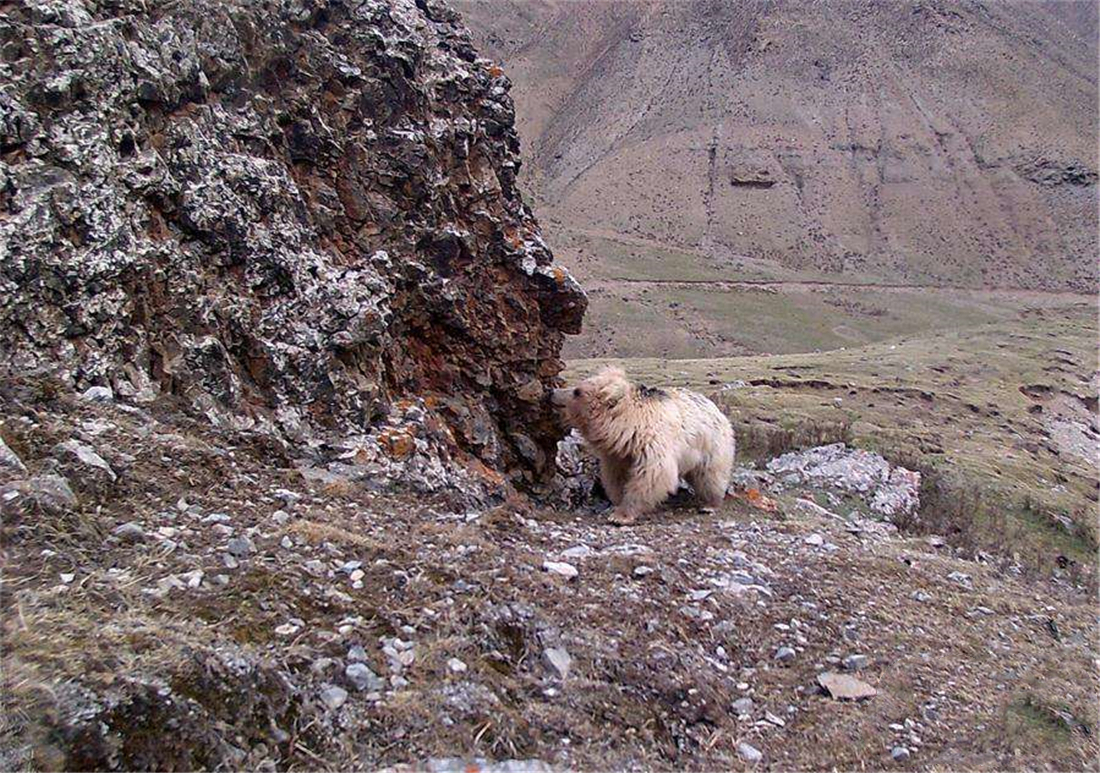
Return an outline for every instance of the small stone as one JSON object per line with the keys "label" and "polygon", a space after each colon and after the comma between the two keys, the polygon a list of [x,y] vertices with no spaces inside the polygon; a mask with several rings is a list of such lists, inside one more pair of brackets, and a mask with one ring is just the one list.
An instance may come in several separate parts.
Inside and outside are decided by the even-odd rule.
{"label": "small stone", "polygon": [[815,533],[808,536],[804,539],[805,544],[812,546],[819,547],[824,544],[824,539],[821,534]]}
{"label": "small stone", "polygon": [[737,747],[739,755],[747,762],[751,764],[755,764],[761,761],[763,757],[762,752],[746,742],[740,742]]}
{"label": "small stone", "polygon": [[143,527],[139,523],[131,521],[123,524],[114,529],[113,534],[124,542],[140,542],[146,540],[146,533]]}
{"label": "small stone", "polygon": [[331,685],[322,690],[320,694],[320,698],[322,702],[329,710],[334,711],[340,708],[346,702],[348,695],[347,691],[337,686]]}
{"label": "small stone", "polygon": [[378,691],[384,689],[385,681],[371,670],[368,666],[360,662],[355,662],[347,665],[345,669],[345,675],[353,686],[359,691]]}
{"label": "small stone", "polygon": [[6,469],[15,471],[17,473],[25,473],[27,470],[21,459],[6,444],[2,438],[0,438],[0,469]]}
{"label": "small stone", "polygon": [[276,524],[281,526],[286,524],[290,518],[289,514],[282,510],[276,510],[271,517]]}
{"label": "small stone", "polygon": [[892,749],[891,756],[895,761],[902,761],[907,760],[910,756],[910,752],[907,747],[897,746]]}
{"label": "small stone", "polygon": [[246,536],[239,536],[228,541],[227,548],[228,552],[238,558],[243,558],[255,550],[255,546],[250,538]]}
{"label": "small stone", "polygon": [[566,649],[562,647],[551,647],[544,650],[544,660],[553,670],[557,674],[558,678],[564,681],[568,676],[571,669],[572,662],[572,658]]}
{"label": "small stone", "polygon": [[360,645],[355,645],[348,650],[347,659],[351,662],[364,662],[368,659],[364,648]]}
{"label": "small stone", "polygon": [[453,673],[463,673],[467,671],[468,667],[461,659],[451,657],[447,662],[448,669]]}
{"label": "small stone", "polygon": [[222,559],[224,566],[228,569],[234,569],[238,568],[239,564],[236,558],[232,555],[228,553],[222,553]]}
{"label": "small stone", "polygon": [[562,552],[562,557],[573,559],[583,558],[591,555],[592,549],[586,545],[582,544],[570,548]]}
{"label": "small stone", "polygon": [[914,590],[910,595],[911,598],[919,602],[924,603],[931,601],[933,597],[929,594],[923,591],[919,590]]}
{"label": "small stone", "polygon": [[322,657],[315,660],[310,666],[310,671],[315,674],[322,675],[333,667],[337,662],[332,658]]}
{"label": "small stone", "polygon": [[779,648],[776,652],[775,659],[781,662],[791,662],[796,656],[796,652],[792,648],[784,646]]}
{"label": "small stone", "polygon": [[361,587],[361,581],[365,575],[364,571],[360,569],[356,569],[349,574],[349,578],[357,587]]}
{"label": "small stone", "polygon": [[190,572],[180,574],[179,577],[182,581],[186,583],[189,588],[194,589],[200,587],[204,576],[203,570],[196,569]]}
{"label": "small stone", "polygon": [[744,697],[733,701],[732,706],[733,711],[738,715],[748,715],[752,713],[754,708],[754,701],[748,697]]}
{"label": "small stone", "polygon": [[299,626],[292,623],[287,623],[277,626],[273,631],[280,636],[289,636],[294,634],[299,630]]}
{"label": "small stone", "polygon": [[280,546],[285,549],[293,549],[293,542],[288,535],[284,535],[280,542]]}
{"label": "small stone", "polygon": [[564,562],[548,561],[543,562],[543,569],[548,572],[561,576],[567,579],[572,579],[577,577],[579,573],[574,565]]}
{"label": "small stone", "polygon": [[110,402],[114,400],[114,393],[110,386],[92,386],[86,390],[80,395],[80,399],[90,402]]}
{"label": "small stone", "polygon": [[854,671],[860,670],[866,667],[869,663],[869,659],[866,655],[858,654],[854,654],[846,657],[842,660],[842,665],[845,670]]}
{"label": "small stone", "polygon": [[651,574],[654,573],[655,569],[651,567],[645,565],[636,567],[633,571],[633,576],[638,578],[642,578]]}
{"label": "small stone", "polygon": [[50,513],[61,513],[77,505],[78,501],[67,480],[60,475],[47,474],[13,482],[0,487],[0,515],[11,513],[29,514],[27,507],[31,504]]}
{"label": "small stone", "polygon": [[75,574],[71,573],[61,573],[60,576],[61,582],[65,584],[69,584],[73,582],[75,578]]}
{"label": "small stone", "polygon": [[226,538],[230,536],[234,533],[234,528],[222,523],[216,523],[211,527],[211,531],[217,536],[222,538]]}
{"label": "small stone", "polygon": [[826,672],[818,675],[817,682],[832,698],[839,700],[859,700],[874,697],[878,693],[872,686],[863,681],[849,675]]}
{"label": "small stone", "polygon": [[90,472],[108,481],[113,482],[117,480],[117,476],[109,464],[89,445],[74,440],[70,440],[61,443],[56,447],[62,461],[69,459],[77,461]]}
{"label": "small stone", "polygon": [[785,727],[785,721],[778,716],[770,712],[765,712],[764,718],[768,722],[778,727]]}
{"label": "small stone", "polygon": [[953,571],[947,575],[947,579],[958,584],[970,587],[971,582],[971,575],[958,571]]}

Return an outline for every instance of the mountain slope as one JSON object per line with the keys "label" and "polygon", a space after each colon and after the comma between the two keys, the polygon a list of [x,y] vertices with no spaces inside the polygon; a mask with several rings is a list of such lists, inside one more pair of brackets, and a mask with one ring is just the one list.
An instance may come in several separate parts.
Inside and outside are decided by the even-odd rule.
{"label": "mountain slope", "polygon": [[[1096,10],[1088,3],[1030,4],[719,2],[468,2],[457,4],[484,50],[497,58],[515,83],[517,117],[534,190],[552,242],[584,274],[584,252],[601,248],[590,237],[645,239],[695,253],[688,264],[716,278],[826,276],[944,286],[1092,290],[1095,285],[1096,223]],[[588,267],[595,276],[609,275],[598,254]]]}

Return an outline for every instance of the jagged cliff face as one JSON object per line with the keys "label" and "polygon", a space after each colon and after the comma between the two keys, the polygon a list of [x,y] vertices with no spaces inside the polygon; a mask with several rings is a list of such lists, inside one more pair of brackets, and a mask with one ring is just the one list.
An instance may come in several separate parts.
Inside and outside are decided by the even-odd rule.
{"label": "jagged cliff face", "polygon": [[[77,389],[102,384],[135,401],[170,392],[222,423],[275,428],[293,438],[364,433],[386,416],[406,415],[411,399],[439,420],[431,441],[497,469],[545,470],[556,435],[540,397],[559,371],[562,335],[578,331],[586,300],[567,272],[556,266],[514,181],[520,162],[508,81],[499,69],[478,57],[456,15],[437,2],[288,0],[273,3],[147,0],[35,2],[4,3],[0,33],[0,348],[16,369],[59,368]],[[399,457],[428,441],[407,427],[381,444]]]}

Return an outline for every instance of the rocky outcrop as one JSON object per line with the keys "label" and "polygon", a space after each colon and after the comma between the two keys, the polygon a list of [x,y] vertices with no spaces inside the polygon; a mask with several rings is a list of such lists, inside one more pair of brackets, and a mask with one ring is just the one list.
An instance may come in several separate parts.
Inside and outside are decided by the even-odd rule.
{"label": "rocky outcrop", "polygon": [[290,439],[305,440],[329,433],[370,435],[380,421],[414,403],[438,419],[454,456],[533,479],[552,464],[557,433],[540,397],[562,367],[558,357],[564,334],[578,331],[587,300],[567,272],[556,266],[514,181],[520,163],[508,82],[499,68],[478,57],[456,15],[435,0],[287,0],[266,4],[205,0],[114,2],[8,3],[0,22],[0,348],[18,370],[57,369],[75,389],[109,385],[121,399],[138,401],[169,392],[220,424],[276,430]]}

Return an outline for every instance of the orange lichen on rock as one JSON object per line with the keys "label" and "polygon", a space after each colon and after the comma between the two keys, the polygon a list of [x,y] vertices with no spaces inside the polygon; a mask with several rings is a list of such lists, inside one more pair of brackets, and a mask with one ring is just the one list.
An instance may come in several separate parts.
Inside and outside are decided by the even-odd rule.
{"label": "orange lichen on rock", "polygon": [[381,431],[379,437],[382,446],[394,459],[404,459],[411,455],[415,449],[415,440],[411,433],[405,430],[385,428]]}

